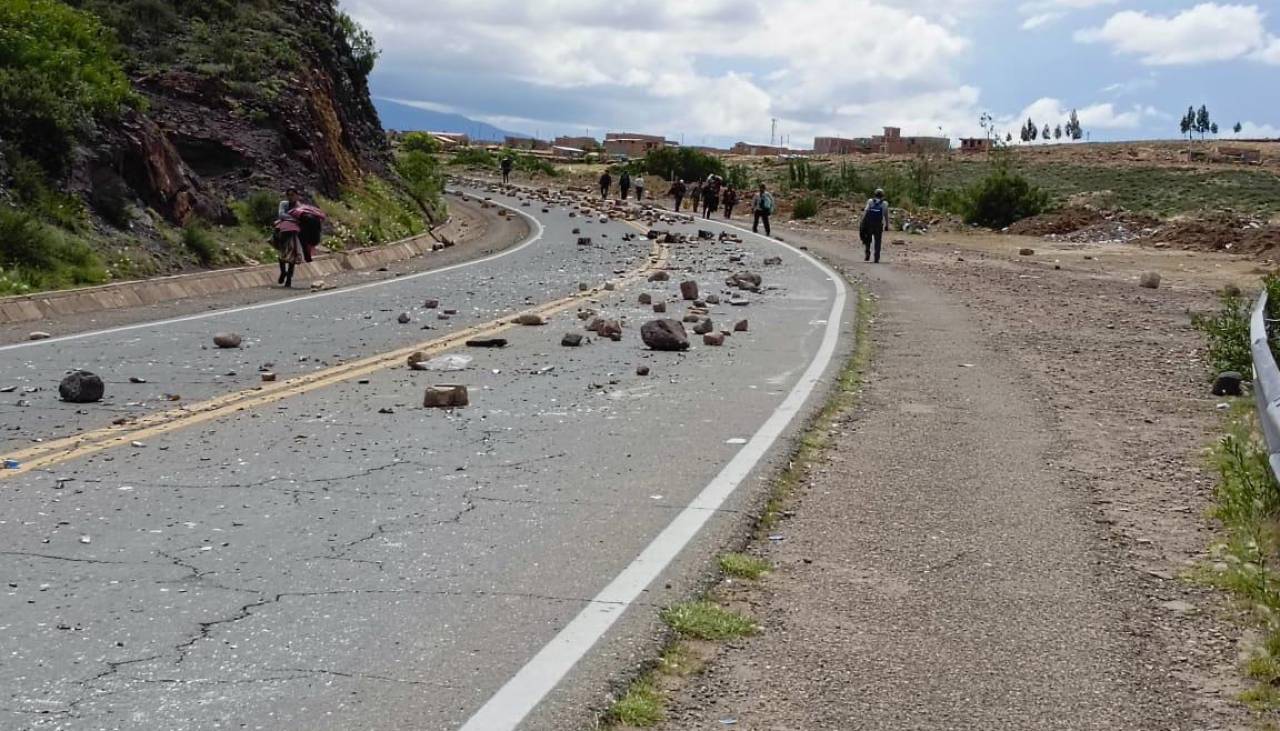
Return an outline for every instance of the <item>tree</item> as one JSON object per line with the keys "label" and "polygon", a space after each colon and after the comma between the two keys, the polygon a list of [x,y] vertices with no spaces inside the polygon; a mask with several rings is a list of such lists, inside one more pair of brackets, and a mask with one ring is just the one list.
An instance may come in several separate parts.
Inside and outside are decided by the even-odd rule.
{"label": "tree", "polygon": [[1055,140],[1060,140],[1063,136],[1064,132],[1061,123],[1055,127],[1053,131],[1053,135]]}
{"label": "tree", "polygon": [[1238,136],[1242,130],[1242,125],[1240,122],[1236,122],[1233,128],[1234,133]]}
{"label": "tree", "polygon": [[986,134],[988,140],[992,139],[994,132],[994,121],[992,115],[988,112],[983,112],[979,121],[980,126]]}
{"label": "tree", "polygon": [[1038,128],[1034,122],[1029,118],[1027,122],[1027,129],[1029,141],[1034,141],[1038,138],[1039,132]]}
{"label": "tree", "polygon": [[1180,130],[1182,134],[1187,135],[1189,140],[1191,137],[1191,133],[1195,125],[1195,111],[1193,107],[1189,107],[1186,114],[1180,119]]}
{"label": "tree", "polygon": [[1212,122],[1210,126],[1210,132],[1216,137],[1219,133],[1219,126],[1216,122]]}
{"label": "tree", "polygon": [[1211,120],[1209,112],[1206,105],[1202,105],[1196,114],[1194,130],[1201,134],[1202,140],[1211,127]]}
{"label": "tree", "polygon": [[354,70],[362,79],[367,78],[372,71],[381,53],[372,34],[344,12],[339,12],[336,19],[338,29],[350,49],[350,57]]}
{"label": "tree", "polygon": [[1042,134],[1042,138],[1047,141],[1049,140],[1052,134],[1052,130],[1049,124],[1047,122],[1043,129]]}
{"label": "tree", "polygon": [[1012,142],[1013,137],[1011,132],[1007,132],[1009,133],[1006,133],[1006,142]]}
{"label": "tree", "polygon": [[1080,140],[1083,136],[1083,132],[1077,111],[1073,109],[1070,114],[1064,132],[1071,140]]}

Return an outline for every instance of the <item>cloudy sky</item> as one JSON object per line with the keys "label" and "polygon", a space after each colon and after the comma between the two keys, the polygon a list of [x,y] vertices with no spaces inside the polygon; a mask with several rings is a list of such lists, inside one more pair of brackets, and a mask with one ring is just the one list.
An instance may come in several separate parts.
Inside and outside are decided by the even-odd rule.
{"label": "cloudy sky", "polygon": [[807,146],[815,135],[864,136],[892,124],[911,134],[977,135],[979,115],[989,111],[1002,129],[1014,130],[1030,115],[1039,125],[1060,122],[1075,107],[1092,140],[1177,137],[1177,121],[1189,104],[1207,104],[1225,132],[1239,120],[1246,135],[1280,135],[1280,0],[1241,0],[1240,4],[1170,0],[820,0],[431,0],[341,0],[344,8],[374,33],[384,53],[371,81],[375,96],[460,113],[511,130],[548,136],[622,129],[660,134],[692,144],[769,141],[771,118],[795,146]]}

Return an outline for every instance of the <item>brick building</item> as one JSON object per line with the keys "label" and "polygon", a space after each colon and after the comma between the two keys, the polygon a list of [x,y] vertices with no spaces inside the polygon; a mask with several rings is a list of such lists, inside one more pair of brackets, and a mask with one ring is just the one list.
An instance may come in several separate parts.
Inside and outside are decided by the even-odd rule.
{"label": "brick building", "polygon": [[620,132],[622,133],[607,133],[604,142],[604,149],[609,156],[614,157],[640,158],[645,156],[648,152],[666,147],[668,144],[665,137],[635,133]]}
{"label": "brick building", "polygon": [[573,148],[588,152],[600,149],[601,146],[599,141],[593,137],[587,136],[559,136],[554,141],[552,146],[556,147]]}
{"label": "brick building", "polygon": [[992,141],[987,138],[962,138],[960,141],[960,151],[964,153],[979,153],[988,152],[992,147]]}

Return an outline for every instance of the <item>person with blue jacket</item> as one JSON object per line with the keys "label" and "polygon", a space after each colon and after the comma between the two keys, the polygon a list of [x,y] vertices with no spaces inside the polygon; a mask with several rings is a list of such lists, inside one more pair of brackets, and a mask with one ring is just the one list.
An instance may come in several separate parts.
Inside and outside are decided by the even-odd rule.
{"label": "person with blue jacket", "polygon": [[880,260],[883,235],[889,228],[889,222],[890,208],[883,189],[877,188],[874,192],[874,196],[867,201],[864,211],[860,228],[860,237],[864,245],[865,251],[864,261],[872,261],[872,249],[874,243],[874,262],[878,264]]}

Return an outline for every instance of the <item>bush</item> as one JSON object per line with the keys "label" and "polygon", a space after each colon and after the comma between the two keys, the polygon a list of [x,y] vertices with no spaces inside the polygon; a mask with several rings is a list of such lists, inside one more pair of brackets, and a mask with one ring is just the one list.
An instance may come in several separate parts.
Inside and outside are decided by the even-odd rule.
{"label": "bush", "polygon": [[494,168],[498,167],[499,159],[486,149],[475,147],[468,147],[458,150],[450,160],[450,164],[464,166]]}
{"label": "bush", "polygon": [[193,221],[185,226],[182,233],[182,241],[184,246],[195,256],[202,266],[209,267],[217,261],[219,251],[219,247],[208,227],[203,222]]}
{"label": "bush", "polygon": [[268,191],[260,190],[249,194],[237,208],[237,216],[243,224],[253,226],[265,230],[270,230],[274,225],[276,221],[280,199],[278,195]]}
{"label": "bush", "polygon": [[812,218],[817,215],[819,208],[819,201],[814,195],[807,195],[798,200],[793,211],[793,220],[804,220]]}
{"label": "bush", "polygon": [[1233,291],[1222,294],[1219,311],[1213,313],[1192,315],[1192,326],[1201,331],[1207,340],[1206,347],[1211,376],[1224,371],[1234,371],[1244,374],[1250,373],[1252,365],[1250,329],[1251,312],[1248,302],[1240,295]]}
{"label": "bush", "polygon": [[1019,220],[1041,213],[1049,207],[1049,197],[1047,193],[1032,185],[1021,175],[1005,170],[998,170],[973,186],[966,196],[966,209],[964,213],[965,222],[994,229],[1002,229]]}
{"label": "bush", "polygon": [[43,223],[30,214],[7,206],[0,206],[0,269],[6,270],[3,289],[7,291],[26,291],[34,289],[54,289],[70,286],[101,283],[107,280],[107,273],[98,256],[83,242],[71,238]]}
{"label": "bush", "polygon": [[74,143],[93,119],[114,117],[126,103],[140,103],[115,57],[116,49],[107,30],[93,16],[53,0],[8,0],[0,3],[0,138],[12,143],[50,172],[60,171]]}
{"label": "bush", "polygon": [[89,198],[94,209],[105,221],[119,229],[126,229],[131,222],[132,216],[130,209],[131,199],[131,194],[127,185],[118,177],[111,175],[95,179]]}
{"label": "bush", "polygon": [[396,160],[396,169],[405,183],[408,191],[433,221],[441,206],[441,194],[443,190],[443,178],[439,171],[439,165],[433,156],[419,149],[413,149],[401,153]]}
{"label": "bush", "polygon": [[740,164],[736,164],[728,167],[726,177],[726,183],[730,186],[738,190],[747,190],[751,185],[749,171],[746,165]]}
{"label": "bush", "polygon": [[718,157],[689,148],[669,148],[665,147],[648,153],[643,160],[643,169],[650,174],[657,175],[669,180],[677,178],[687,181],[704,180],[711,174],[725,176],[725,166]]}
{"label": "bush", "polygon": [[433,154],[440,151],[440,144],[430,135],[423,132],[409,132],[404,135],[400,142],[399,148],[402,153],[420,152],[428,154]]}
{"label": "bush", "polygon": [[551,162],[542,158],[526,154],[515,154],[514,159],[515,169],[532,174],[543,174],[549,177],[556,177],[559,173]]}

